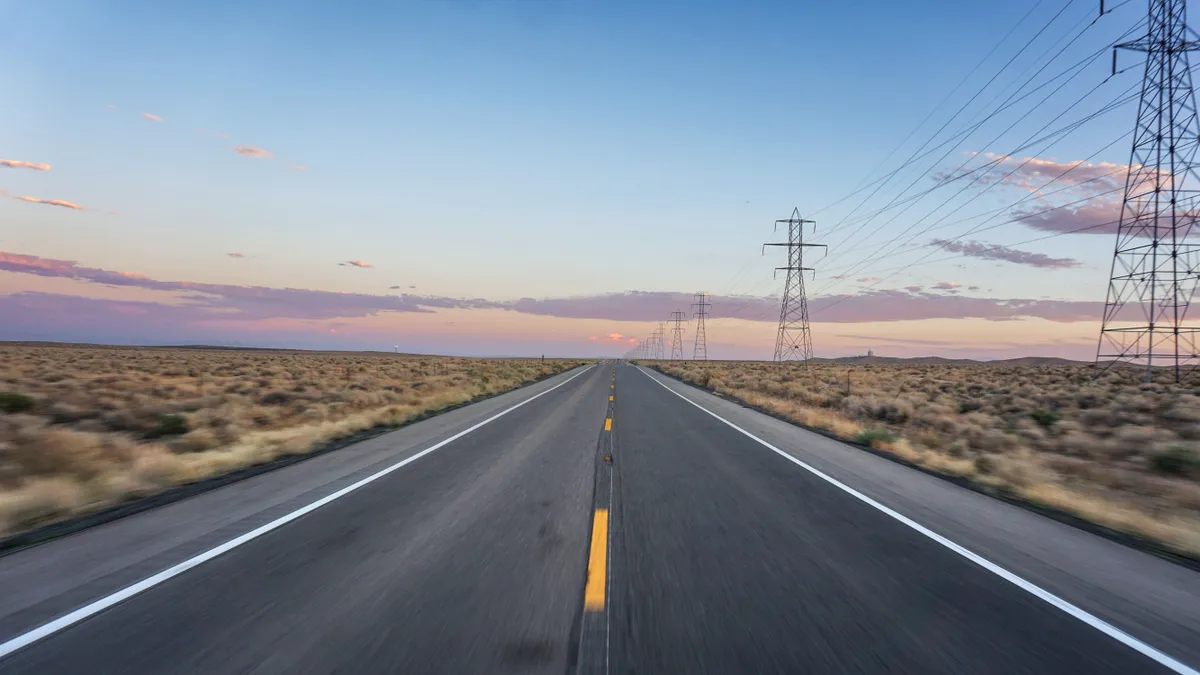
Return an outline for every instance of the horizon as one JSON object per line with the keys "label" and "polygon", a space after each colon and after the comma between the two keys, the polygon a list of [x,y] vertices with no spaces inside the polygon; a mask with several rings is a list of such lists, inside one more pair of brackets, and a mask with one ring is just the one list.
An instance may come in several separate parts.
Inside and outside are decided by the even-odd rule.
{"label": "horizon", "polygon": [[[735,6],[720,3],[430,2],[388,6],[299,4],[286,13],[260,3],[221,2],[205,11],[127,0],[103,5],[63,0],[45,3],[0,2],[0,13],[17,60],[10,99],[0,115],[0,277],[0,340],[156,346],[183,343],[324,351],[390,351],[469,356],[505,353],[520,357],[622,356],[677,310],[690,313],[693,293],[711,294],[707,348],[712,360],[769,360],[780,310],[782,252],[760,246],[779,240],[773,223],[795,209],[818,222],[810,240],[831,245],[806,279],[816,357],[834,358],[875,351],[899,358],[942,357],[985,361],[1027,357],[1094,361],[1125,175],[1142,73],[1129,53],[1111,78],[1107,47],[1137,29],[1144,8],[1120,4],[1101,17],[1088,3],[1025,2],[944,10],[938,3],[799,6],[771,1]],[[776,31],[853,24],[863,46],[848,50],[841,31],[807,31],[804,49],[762,38]]]}
{"label": "horizon", "polygon": [[[483,354],[451,354],[431,352],[412,352],[363,349],[310,349],[261,345],[183,344],[129,344],[52,341],[0,340],[0,346],[58,347],[69,348],[88,348],[205,350],[307,352],[314,353],[388,355],[407,357],[460,358],[479,359],[541,359],[543,355]],[[1074,360],[1036,354],[1002,359],[974,359],[947,357],[936,354],[923,354],[912,356],[898,356],[875,354],[855,354],[841,357],[829,357],[815,356],[813,362],[874,358],[880,359],[909,361],[927,359],[936,359],[973,362],[981,364],[1004,361],[1031,360],[1058,360],[1086,366],[1094,365],[1094,360]],[[625,360],[654,361],[658,359],[616,357],[604,355],[573,354],[564,356],[544,355],[545,359],[564,360],[611,360],[618,358]],[[698,363],[772,363],[772,359],[738,359],[710,358],[701,360],[685,359],[661,359],[665,363],[693,362]]]}

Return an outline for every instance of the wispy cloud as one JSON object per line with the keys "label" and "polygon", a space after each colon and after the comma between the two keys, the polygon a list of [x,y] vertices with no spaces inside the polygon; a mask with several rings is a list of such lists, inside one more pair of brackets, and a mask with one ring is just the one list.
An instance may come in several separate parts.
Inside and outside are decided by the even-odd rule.
{"label": "wispy cloud", "polygon": [[867,283],[880,281],[883,280],[879,277],[863,277],[855,280],[860,283]]}
{"label": "wispy cloud", "polygon": [[911,285],[904,288],[911,293],[917,293],[923,290],[923,287],[918,285]]}
{"label": "wispy cloud", "polygon": [[264,149],[252,146],[240,146],[233,148],[233,151],[243,156],[255,159],[270,159],[273,155],[268,151]]}
{"label": "wispy cloud", "polygon": [[606,340],[610,342],[620,342],[624,340],[625,336],[620,333],[613,332],[606,336]]}
{"label": "wispy cloud", "polygon": [[25,169],[37,171],[50,171],[52,167],[48,164],[44,164],[5,159],[0,159],[0,167],[19,169]]}
{"label": "wispy cloud", "polygon": [[309,169],[305,166],[299,165],[294,165],[288,164],[288,168],[298,172],[305,172]]}
{"label": "wispy cloud", "polygon": [[116,105],[110,104],[109,104],[105,107],[109,110],[114,110],[114,111],[118,109]]}
{"label": "wispy cloud", "polygon": [[350,260],[339,263],[337,265],[344,266],[351,266],[359,268],[372,268],[375,266],[364,261],[358,260]]}
{"label": "wispy cloud", "polygon": [[945,171],[933,174],[933,178],[939,182],[969,176],[982,186],[998,182],[1032,192],[1045,188],[1056,189],[1086,185],[1088,193],[1099,193],[1123,187],[1131,166],[1113,163],[1091,163],[1081,160],[1065,162],[1034,157],[1017,157],[990,153],[971,153],[967,164],[975,164],[973,168],[965,167],[957,172]]}
{"label": "wispy cloud", "polygon": [[934,284],[934,288],[940,290],[951,290],[956,289],[961,287],[961,284],[956,282],[950,281],[940,281]]}
{"label": "wispy cloud", "polygon": [[1044,254],[1025,251],[1003,246],[995,246],[976,241],[969,241],[965,242],[942,240],[933,240],[931,244],[962,255],[984,259],[999,260],[1040,268],[1053,269],[1063,269],[1080,267],[1082,263],[1076,259],[1068,258],[1056,258]]}
{"label": "wispy cloud", "polygon": [[241,259],[246,257],[245,254],[238,252],[230,252],[225,255],[231,258]]}
{"label": "wispy cloud", "polygon": [[142,116],[145,119],[153,122],[160,123],[164,121],[162,117],[149,113],[143,113]]}
{"label": "wispy cloud", "polygon": [[405,295],[375,295],[286,288],[229,285],[182,281],[160,281],[135,273],[106,270],[82,266],[73,261],[51,259],[28,255],[0,252],[0,270],[30,274],[47,277],[68,278],[99,284],[172,292],[185,303],[185,308],[175,307],[169,311],[185,312],[193,320],[208,320],[216,318],[255,320],[274,318],[325,319],[364,317],[387,311],[408,312],[429,312],[439,308],[505,308],[505,304],[480,300],[471,300]]}
{"label": "wispy cloud", "polygon": [[14,198],[18,200],[30,203],[41,204],[60,207],[73,210],[83,211],[88,210],[86,207],[63,200],[49,200],[26,196],[15,196]]}

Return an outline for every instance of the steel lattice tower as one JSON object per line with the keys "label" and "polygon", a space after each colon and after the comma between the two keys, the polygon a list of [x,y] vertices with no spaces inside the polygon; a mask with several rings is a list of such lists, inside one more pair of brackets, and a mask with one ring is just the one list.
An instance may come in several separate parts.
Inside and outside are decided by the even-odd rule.
{"label": "steel lattice tower", "polygon": [[681,311],[675,311],[671,313],[671,318],[674,324],[672,331],[671,348],[671,360],[683,360],[683,325],[685,313]]}
{"label": "steel lattice tower", "polygon": [[1185,0],[1149,0],[1148,33],[1136,40],[1117,47],[1146,53],[1147,57],[1111,275],[1097,353],[1097,368],[1123,362],[1146,367],[1146,380],[1150,382],[1155,364],[1172,366],[1176,382],[1200,363],[1195,340],[1200,327],[1183,323],[1197,284],[1200,247],[1190,237],[1197,218],[1198,197],[1196,155],[1200,142],[1200,131],[1187,52],[1200,48],[1200,43],[1188,39]]}
{"label": "steel lattice tower", "polygon": [[802,272],[816,270],[803,266],[803,252],[806,247],[826,247],[822,244],[804,243],[803,238],[804,224],[815,225],[815,221],[802,219],[797,207],[789,218],[775,221],[777,230],[780,224],[788,224],[788,243],[764,243],[764,252],[766,246],[782,246],[788,249],[788,266],[776,268],[776,272],[781,270],[786,271],[786,276],[773,361],[778,362],[800,359],[807,363],[813,354],[807,304]]}
{"label": "steel lattice tower", "polygon": [[708,293],[699,292],[695,294],[696,302],[691,306],[697,310],[694,313],[694,317],[697,321],[694,339],[693,360],[707,360],[706,331],[706,319],[709,314],[708,309],[712,305],[707,301]]}

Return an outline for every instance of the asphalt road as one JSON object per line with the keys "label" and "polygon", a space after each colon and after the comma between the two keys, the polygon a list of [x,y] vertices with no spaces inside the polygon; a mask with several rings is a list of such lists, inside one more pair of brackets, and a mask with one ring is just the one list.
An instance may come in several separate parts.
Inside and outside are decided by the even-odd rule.
{"label": "asphalt road", "polygon": [[414,425],[372,441],[0,559],[0,673],[1154,673],[1187,672],[1200,661],[1200,575],[762,416],[629,365],[600,364]]}

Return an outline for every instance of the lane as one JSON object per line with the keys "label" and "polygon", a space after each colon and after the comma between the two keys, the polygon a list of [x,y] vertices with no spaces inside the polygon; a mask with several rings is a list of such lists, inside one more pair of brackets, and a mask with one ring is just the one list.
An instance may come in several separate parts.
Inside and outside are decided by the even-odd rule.
{"label": "lane", "polygon": [[1168,670],[849,496],[666,391],[630,366],[618,369],[613,436],[616,480],[614,557],[610,581],[613,606],[612,672],[671,673],[917,672],[922,673],[1154,673]]}
{"label": "lane", "polygon": [[559,389],[324,507],[0,661],[3,673],[353,673],[376,672],[451,673],[563,673],[571,662],[582,610],[598,448],[609,401],[612,368],[598,367]]}

